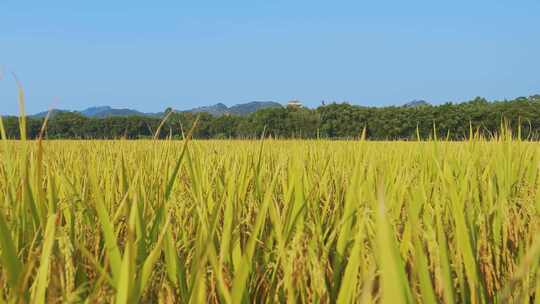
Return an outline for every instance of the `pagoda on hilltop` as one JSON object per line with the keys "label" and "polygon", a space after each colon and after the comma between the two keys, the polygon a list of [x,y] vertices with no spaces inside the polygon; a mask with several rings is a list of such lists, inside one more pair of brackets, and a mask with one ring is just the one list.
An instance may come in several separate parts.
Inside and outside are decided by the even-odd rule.
{"label": "pagoda on hilltop", "polygon": [[292,100],[287,103],[287,107],[296,108],[301,108],[303,107],[302,103],[298,100]]}

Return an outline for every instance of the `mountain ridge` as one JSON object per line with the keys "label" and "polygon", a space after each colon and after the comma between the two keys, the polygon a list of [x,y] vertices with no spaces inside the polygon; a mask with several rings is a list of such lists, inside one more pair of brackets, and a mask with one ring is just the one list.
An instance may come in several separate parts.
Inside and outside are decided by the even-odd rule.
{"label": "mountain ridge", "polygon": [[431,104],[425,100],[421,99],[416,99],[418,100],[413,100],[409,102],[404,104],[403,107],[413,108],[427,106],[431,106]]}
{"label": "mountain ridge", "polygon": [[[198,113],[206,112],[214,116],[231,115],[247,115],[260,109],[282,107],[282,104],[272,101],[253,101],[245,103],[237,104],[230,107],[221,102],[213,105],[198,107],[187,110],[173,110],[177,112]],[[67,112],[74,113],[78,113],[86,117],[96,118],[100,118],[124,116],[149,116],[154,117],[163,115],[163,112],[149,113],[151,112],[141,112],[137,110],[126,108],[114,108],[110,106],[93,106],[80,111],[73,111],[61,109],[51,109],[51,116]],[[42,118],[46,116],[49,111],[45,111],[30,115],[31,117]]]}

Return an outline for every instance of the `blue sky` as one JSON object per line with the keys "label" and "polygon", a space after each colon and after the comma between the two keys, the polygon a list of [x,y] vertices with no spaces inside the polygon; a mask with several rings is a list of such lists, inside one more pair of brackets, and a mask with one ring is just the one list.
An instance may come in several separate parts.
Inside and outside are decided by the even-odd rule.
{"label": "blue sky", "polygon": [[540,93],[540,24],[538,20],[540,1],[263,1],[83,1],[17,1],[5,0],[0,2],[0,64],[5,74],[0,83],[0,113],[17,113],[16,88],[10,73],[15,72],[25,87],[28,112],[39,112],[51,106],[74,110],[99,105],[134,108],[143,111],[159,111],[168,106],[183,109],[222,102],[229,105],[256,100],[272,100],[283,102],[295,98],[314,108],[323,100],[378,106],[404,103],[413,99],[426,99],[434,103],[465,100],[479,95],[499,99]]}

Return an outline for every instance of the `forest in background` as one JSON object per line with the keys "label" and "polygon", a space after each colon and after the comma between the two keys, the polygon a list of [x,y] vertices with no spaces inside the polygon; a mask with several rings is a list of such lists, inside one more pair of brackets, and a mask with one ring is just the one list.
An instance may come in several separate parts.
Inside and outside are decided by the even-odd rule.
{"label": "forest in background", "polygon": [[[181,138],[184,131],[189,130],[198,116],[198,121],[193,137],[199,139],[259,138],[263,134],[276,138],[314,138],[347,139],[360,137],[365,128],[367,140],[403,140],[433,137],[434,133],[440,138],[446,138],[450,140],[460,140],[468,138],[471,129],[487,136],[496,134],[503,122],[516,132],[519,128],[522,137],[535,140],[540,138],[540,94],[503,101],[490,101],[480,97],[461,103],[447,103],[439,105],[372,107],[368,107],[343,103],[331,103],[314,109],[291,107],[262,109],[245,116],[235,115],[214,116],[207,113],[176,112],[169,114],[159,132],[159,138]],[[153,138],[164,118],[141,116],[114,116],[102,118],[89,118],[75,112],[57,113],[49,119],[45,135],[47,139],[138,139]],[[19,138],[19,117],[9,116],[2,118],[8,138],[14,139]],[[37,138],[45,118],[27,117],[27,132],[29,138]]]}

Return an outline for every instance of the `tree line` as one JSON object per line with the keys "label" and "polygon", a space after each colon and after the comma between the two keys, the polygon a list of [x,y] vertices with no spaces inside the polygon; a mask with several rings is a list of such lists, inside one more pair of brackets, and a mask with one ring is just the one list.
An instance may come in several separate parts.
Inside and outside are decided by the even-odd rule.
{"label": "tree line", "polygon": [[[174,112],[170,114],[163,123],[163,118],[142,116],[116,116],[104,118],[89,118],[75,112],[57,112],[48,122],[45,137],[49,139],[137,139],[152,138],[159,128],[158,137],[163,138],[171,137],[179,138],[190,129],[198,116],[198,122],[193,134],[193,138],[204,139],[252,138],[264,136],[279,138],[330,138],[334,139],[357,138],[364,132],[367,139],[378,140],[415,139],[419,136],[424,139],[435,136],[456,140],[468,138],[471,128],[487,137],[498,133],[504,121],[515,133],[519,129],[523,138],[540,139],[540,94],[528,97],[520,97],[512,100],[496,101],[490,102],[484,98],[479,97],[463,103],[447,103],[435,106],[427,105],[412,107],[400,106],[378,107],[369,107],[340,103],[333,103],[313,109],[291,107],[263,109],[245,116],[226,115],[220,116],[213,116],[207,113]],[[19,138],[19,118],[11,116],[2,118],[7,136],[12,139]],[[38,138],[44,118],[27,117],[27,137]]]}

